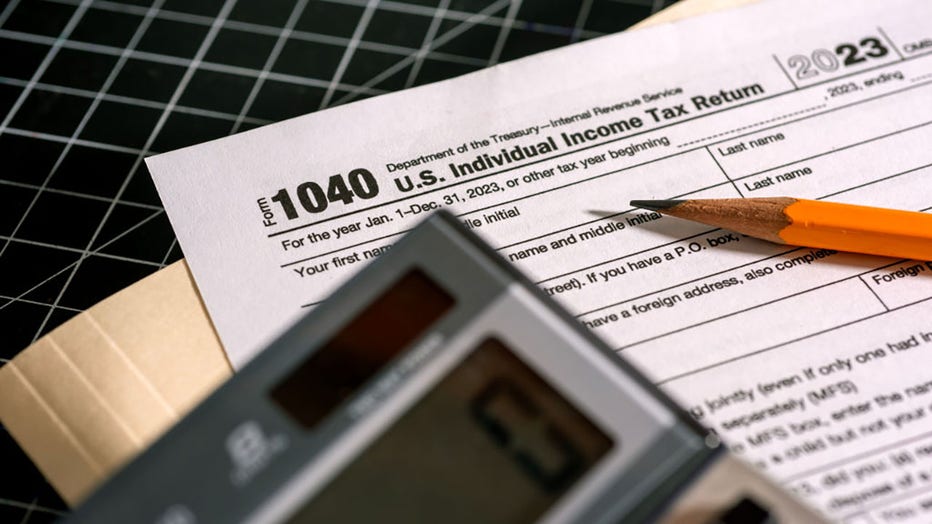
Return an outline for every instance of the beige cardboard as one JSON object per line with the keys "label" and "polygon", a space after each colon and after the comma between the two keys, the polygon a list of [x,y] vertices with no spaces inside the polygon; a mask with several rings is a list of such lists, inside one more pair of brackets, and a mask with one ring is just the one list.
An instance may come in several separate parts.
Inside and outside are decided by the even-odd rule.
{"label": "beige cardboard", "polygon": [[0,420],[60,494],[71,506],[78,503],[109,475],[141,451],[232,373],[184,261],[180,261],[109,297],[37,341],[0,370]]}
{"label": "beige cardboard", "polygon": [[[99,484],[158,437],[232,373],[185,262],[181,260],[102,301],[40,339],[0,369],[0,420],[68,504],[75,506]],[[672,21],[706,11],[748,3],[754,0],[684,0],[634,27]]]}

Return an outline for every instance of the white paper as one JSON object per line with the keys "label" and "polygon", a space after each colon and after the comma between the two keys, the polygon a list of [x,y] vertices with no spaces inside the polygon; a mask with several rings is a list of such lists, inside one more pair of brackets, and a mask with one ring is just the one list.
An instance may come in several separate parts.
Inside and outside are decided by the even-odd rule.
{"label": "white paper", "polygon": [[[932,264],[777,245],[629,208],[629,199],[794,196],[927,211],[932,203],[932,6],[924,1],[812,1],[767,3],[583,43],[440,83],[337,108],[149,159],[149,166],[216,327],[235,366],[241,366],[277,334],[437,206],[449,208],[707,424],[721,433],[734,450],[785,482],[831,516],[853,522],[932,522]],[[286,217],[286,193],[296,218]]]}

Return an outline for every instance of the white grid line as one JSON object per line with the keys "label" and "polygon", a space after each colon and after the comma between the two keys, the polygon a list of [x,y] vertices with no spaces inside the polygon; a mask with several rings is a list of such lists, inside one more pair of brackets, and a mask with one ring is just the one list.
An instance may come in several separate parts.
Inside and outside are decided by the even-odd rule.
{"label": "white grid line", "polygon": [[[304,77],[283,73],[270,72],[266,75],[268,79],[299,85],[312,87],[327,88],[332,84],[329,81]],[[342,91],[350,91],[354,89],[363,89],[368,95],[378,95],[387,93],[388,91],[382,89],[378,89],[367,87],[355,86],[341,82],[334,84],[336,89]]]}
{"label": "white grid line", "polygon": [[[345,48],[351,39],[339,36],[294,29],[291,34],[291,38],[312,43],[322,43]],[[277,37],[281,33],[281,28],[243,21],[227,20],[223,25],[223,29],[236,30],[258,35]],[[359,40],[358,48],[405,56],[414,53],[416,49],[398,45],[366,40]],[[211,18],[207,17],[160,9],[155,18],[204,25],[210,25]],[[95,1],[92,7],[115,12],[120,12],[132,14],[143,14],[147,8],[109,2]],[[435,52],[431,57],[457,63],[482,66],[485,61],[462,55]],[[67,5],[74,5],[80,0],[45,0]],[[419,14],[425,15],[433,12],[433,8],[422,8],[425,10]],[[468,17],[468,13],[462,13],[462,17],[454,17],[455,20],[463,20]],[[398,12],[398,8],[389,8],[388,10]],[[599,36],[603,33],[597,33],[590,36]],[[557,32],[554,30],[542,32]]]}
{"label": "white grid line", "polygon": [[[43,191],[47,193],[58,194],[98,201],[109,202],[113,200],[112,198],[104,197],[96,195],[73,191],[47,187]],[[0,185],[6,185],[28,189],[38,190],[41,186],[20,182],[0,179]],[[161,211],[163,208],[159,206],[122,200],[121,199],[118,203],[133,207],[152,210]]]}
{"label": "white grid line", "polygon": [[[159,8],[155,15],[159,19],[182,22],[210,27],[215,19],[211,16]],[[143,14],[147,9],[146,7],[107,1],[103,0],[96,0],[93,7],[105,10],[116,11],[131,14]],[[46,0],[66,4],[72,3],[79,0]]]}
{"label": "white grid line", "polygon": [[14,10],[19,4],[19,0],[11,0],[3,10],[0,14],[0,26],[2,26]]}
{"label": "white grid line", "polygon": [[[28,96],[32,93],[33,89],[61,48],[61,44],[71,33],[85,13],[92,0],[83,0],[81,4],[76,8],[66,25],[61,31],[59,39],[51,47],[23,90],[18,97],[0,125],[0,136],[4,132]],[[43,191],[41,187],[29,204],[13,229],[11,236],[15,236]],[[9,239],[0,248],[0,257],[2,257],[9,245]],[[43,182],[42,187],[46,185],[52,174],[51,172]],[[62,161],[60,156],[58,162]]]}
{"label": "white grid line", "polygon": [[19,524],[26,524],[34,511],[37,499],[35,497],[28,506],[24,515]]}
{"label": "white grid line", "polygon": [[495,66],[499,61],[502,50],[503,50],[514,23],[517,13],[521,6],[522,0],[513,0],[509,6],[508,10],[500,28],[493,50],[488,61],[487,66]]}
{"label": "white grid line", "polygon": [[[236,0],[226,0],[223,5],[214,23],[210,28],[195,54],[194,58],[182,77],[166,107],[151,132],[143,148],[143,152],[137,156],[136,160],[128,175],[119,189],[115,198],[106,211],[98,226],[86,246],[85,253],[89,252],[116,205],[116,201],[121,197],[132,178],[143,158],[159,134],[177,102],[186,88],[198,66],[218,33],[223,22],[227,17],[235,4]],[[82,255],[70,272],[52,307],[46,315],[35,335],[33,340],[38,339],[58,303],[67,290],[82,262],[87,257]],[[160,4],[162,0],[156,0],[156,4]]]}
{"label": "white grid line", "polygon": [[[118,234],[113,238],[102,244],[94,250],[86,254],[82,254],[80,258],[74,261],[18,295],[0,306],[0,310],[4,309],[15,301],[20,299],[63,273],[76,266],[82,260],[91,256],[103,256],[102,250],[124,237],[160,214],[161,211],[149,216]],[[51,246],[57,249],[61,249],[61,246]],[[15,240],[20,241],[20,239]]]}
{"label": "white grid line", "polygon": [[[579,41],[582,35],[586,23],[592,7],[593,0],[582,0],[580,8],[575,22],[573,31],[570,39],[570,43],[575,43]],[[664,0],[658,0],[662,2]]]}
{"label": "white grid line", "polygon": [[[131,58],[184,67],[189,67],[191,63],[190,59],[137,50],[133,50],[130,54]],[[201,61],[199,65],[199,69],[250,77],[258,77],[262,72],[251,68]],[[82,42],[66,40],[60,46],[70,49],[80,50],[115,56],[119,56],[123,52],[122,48]],[[326,88],[330,82],[325,80],[304,77],[283,73],[270,72],[267,76],[271,79],[303,86]],[[0,36],[26,42],[46,44],[57,42],[54,38],[0,29]],[[337,89],[344,91],[350,91],[361,87],[341,83],[337,85]],[[364,88],[370,94],[374,95],[387,93],[383,90]]]}
{"label": "white grid line", "polygon": [[[4,133],[19,136],[31,138],[40,138],[45,140],[63,143],[67,143],[70,139],[70,137],[43,132],[22,129],[11,127],[7,127]],[[74,141],[75,144],[110,151],[134,154],[138,154],[141,151],[138,149],[83,139],[78,139]]]}
{"label": "white grid line", "polygon": [[[34,90],[39,90],[67,94],[90,99],[99,97],[104,101],[119,103],[136,106],[157,109],[164,109],[167,104],[162,102],[118,95],[103,92],[39,82],[34,86]],[[176,105],[173,111],[225,120],[234,121],[238,120],[238,115],[214,110],[209,110],[188,106]],[[21,87],[26,85],[28,81],[0,76],[0,84],[12,85]],[[244,117],[243,120],[247,123],[259,125],[265,125],[272,122],[271,120],[249,117]]]}
{"label": "white grid line", "polygon": [[[21,298],[17,298],[6,295],[0,294],[0,299],[8,300],[41,306],[52,307],[52,304],[44,302],[29,299]],[[59,305],[57,309],[61,309],[77,313],[83,312],[81,309],[65,306]]]}
{"label": "white grid line", "polygon": [[24,515],[19,524],[26,524],[31,516],[36,507],[37,498],[33,498],[33,499],[28,506]]}
{"label": "white grid line", "polygon": [[[433,17],[436,9],[428,6],[417,5],[389,0],[382,0],[379,5],[379,9],[405,14]],[[278,27],[230,19],[224,22],[222,29],[237,29],[252,33],[275,36],[281,31]],[[207,26],[211,25],[212,17],[162,9],[157,13],[156,18]],[[333,35],[296,30],[292,37],[313,42],[329,43],[345,48],[350,39]],[[536,23],[517,19],[512,23],[516,28],[557,35],[564,35],[566,27],[562,26]],[[100,0],[96,0],[93,7],[98,9],[133,14],[142,14],[147,8]],[[358,47],[374,46],[373,50],[395,50],[387,51],[403,55],[412,53],[417,50],[394,45],[362,40]],[[444,19],[456,22],[468,21],[475,13],[452,9],[448,9],[443,15]],[[322,0],[333,4],[364,7],[369,0]],[[504,19],[493,15],[478,22],[478,24],[499,27],[504,23]],[[581,36],[591,38],[606,35],[602,32],[583,29]],[[62,4],[74,5],[81,0],[46,0]],[[635,5],[648,6],[655,0],[645,0],[644,2],[621,2]],[[663,0],[656,0],[662,7]],[[468,58],[450,55],[454,57]]]}
{"label": "white grid line", "polygon": [[[434,8],[389,0],[385,0],[380,3],[380,8],[386,10],[409,14],[415,14],[423,16],[432,16]],[[512,25],[519,29],[527,29],[542,33],[554,34],[560,36],[565,35],[566,27],[531,22],[515,19]],[[477,14],[486,10],[494,4],[490,3],[490,5],[476,13],[456,10],[448,10],[445,14],[446,19],[456,22],[467,22]],[[482,25],[489,25],[495,27],[500,27],[505,23],[504,18],[489,16],[475,23]],[[367,0],[322,0],[327,2],[345,5],[355,5],[360,6],[365,4]],[[589,30],[585,30],[583,36],[590,38],[606,35],[605,33]]]}
{"label": "white grid line", "polygon": [[[368,40],[360,40],[357,45],[361,49],[369,51],[374,51],[402,56],[407,56],[417,51],[417,49],[399,45],[376,42]],[[321,35],[314,33],[297,30],[293,32],[292,37],[296,39],[313,43],[325,43],[343,47],[348,43],[348,39],[341,37],[326,35]],[[439,52],[433,52],[431,56],[433,58],[453,63],[472,65],[481,65],[482,61],[473,57],[449,53]]]}
{"label": "white grid line", "polygon": [[277,60],[295,25],[306,7],[308,0],[298,0],[291,12],[285,24],[277,38],[273,48],[266,60],[260,73],[256,79],[251,90],[238,115],[231,129],[230,134],[238,132],[241,125],[246,119],[246,115],[251,108],[266,79],[268,76],[271,68]]}
{"label": "white grid line", "polygon": [[379,0],[368,0],[365,8],[354,30],[353,34],[344,51],[340,61],[323,98],[319,106],[319,110],[328,107],[336,89],[336,85],[339,84],[359,44],[359,43],[371,20],[379,3]]}
{"label": "white grid line", "polygon": [[[435,42],[424,57],[458,64],[474,66],[485,66],[487,62],[477,58],[439,52],[435,48],[449,40],[439,43]],[[146,51],[134,50],[130,53],[130,58],[146,60],[164,64],[186,67],[190,64],[190,59]],[[64,48],[117,56],[124,52],[121,48],[99,44],[70,40],[66,40],[60,44]],[[329,88],[332,81],[274,72],[266,74],[270,79],[303,86]],[[246,67],[205,61],[200,65],[201,69],[244,76],[257,77],[261,75],[262,71]],[[421,51],[413,48],[359,41],[357,48],[395,54],[401,57],[409,57]],[[59,42],[56,38],[8,30],[0,28],[0,36],[16,40],[47,45]],[[383,94],[388,91],[339,82],[335,89],[359,94],[359,89],[364,89],[366,94],[371,95]],[[351,40],[319,34],[316,38],[304,38],[310,41],[344,45]],[[483,22],[485,18],[474,16],[461,20],[472,25]],[[294,30],[289,37],[296,39],[313,34]],[[544,26],[525,23],[530,28],[538,29]],[[520,29],[520,23],[515,21],[511,25]],[[584,36],[599,36],[604,33],[598,33]],[[68,4],[62,0],[54,0]],[[245,26],[254,25],[241,23]],[[566,33],[563,29],[560,34]]]}
{"label": "white grid line", "polygon": [[[11,243],[17,243],[55,249],[68,252],[83,254],[85,250],[72,247],[59,245],[17,237],[13,237],[4,235],[0,235],[0,239],[3,239]],[[94,254],[100,257],[152,266],[155,267],[162,267],[159,263],[137,258],[99,252]]]}
{"label": "white grid line", "polygon": [[[478,13],[443,33],[431,42],[429,46],[430,49],[440,46],[458,36],[470,28],[478,21],[487,18],[493,13],[504,8],[511,0],[498,0]],[[336,102],[337,105],[347,102],[362,93],[362,89],[370,88],[388,78],[414,61],[416,57],[412,55],[405,58],[397,62],[359,87],[354,89]]]}
{"label": "white grid line", "polygon": [[173,238],[173,239],[164,256],[161,261],[160,266],[163,269],[167,264],[168,259],[172,252],[172,251],[177,244],[177,238]]}
{"label": "white grid line", "polygon": [[440,0],[430,24],[421,45],[416,54],[416,58],[407,78],[404,87],[409,89],[414,83],[416,78],[419,73],[425,58],[429,51],[431,42],[433,41],[442,23],[445,14],[449,6],[450,0]]}

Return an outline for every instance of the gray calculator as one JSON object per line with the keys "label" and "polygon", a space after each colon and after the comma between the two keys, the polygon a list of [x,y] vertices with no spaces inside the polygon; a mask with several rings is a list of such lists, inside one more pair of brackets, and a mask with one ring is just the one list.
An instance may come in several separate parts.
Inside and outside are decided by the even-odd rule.
{"label": "gray calculator", "polygon": [[712,433],[697,424],[659,390],[448,213],[439,212],[426,219],[279,338],[146,451],[97,491],[71,518],[72,522],[132,522],[157,524],[248,523],[590,523],[663,521],[674,522],[817,522],[821,519],[797,500],[731,456]]}

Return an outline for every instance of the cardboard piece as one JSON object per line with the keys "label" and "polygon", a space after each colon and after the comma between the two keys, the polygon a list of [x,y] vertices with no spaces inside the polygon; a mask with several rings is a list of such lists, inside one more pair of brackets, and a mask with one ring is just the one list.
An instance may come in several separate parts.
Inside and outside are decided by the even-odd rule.
{"label": "cardboard piece", "polygon": [[180,261],[107,298],[46,335],[0,369],[0,420],[68,504],[75,506],[102,481],[156,439],[232,373],[221,346],[198,295],[185,261]]}
{"label": "cardboard piece", "polygon": [[[0,420],[66,502],[74,507],[120,467],[130,461],[233,373],[186,265],[182,260],[116,293],[47,334],[0,369]],[[756,0],[683,0],[633,27],[670,22],[704,12],[750,3]]]}

